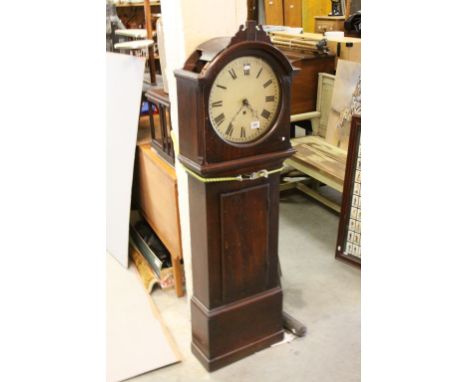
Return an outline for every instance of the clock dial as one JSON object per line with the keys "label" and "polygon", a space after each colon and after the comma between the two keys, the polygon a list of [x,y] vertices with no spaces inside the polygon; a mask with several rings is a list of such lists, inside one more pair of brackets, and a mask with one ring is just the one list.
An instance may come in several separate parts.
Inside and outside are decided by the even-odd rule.
{"label": "clock dial", "polygon": [[210,91],[208,108],[211,124],[219,136],[226,141],[237,143],[248,143],[256,140],[269,131],[276,119],[281,99],[281,90],[278,79],[270,65],[263,59],[252,56],[244,56],[230,61],[218,74]]}

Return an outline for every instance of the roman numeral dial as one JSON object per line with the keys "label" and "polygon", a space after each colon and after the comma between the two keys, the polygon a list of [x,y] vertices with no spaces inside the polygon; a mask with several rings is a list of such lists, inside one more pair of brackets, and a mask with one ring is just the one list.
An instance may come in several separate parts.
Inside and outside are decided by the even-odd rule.
{"label": "roman numeral dial", "polygon": [[232,68],[230,69],[229,69],[228,73],[230,74],[231,78],[235,80],[236,78],[237,80],[237,75],[234,69]]}
{"label": "roman numeral dial", "polygon": [[270,118],[271,114],[271,112],[267,111],[269,110],[264,109],[261,114],[262,117],[268,120]]}
{"label": "roman numeral dial", "polygon": [[224,122],[225,118],[225,117],[224,113],[222,113],[220,114],[214,118],[214,120],[217,126],[219,126]]}
{"label": "roman numeral dial", "polygon": [[231,137],[233,132],[234,126],[231,124],[229,124],[229,125],[225,132],[225,135]]}
{"label": "roman numeral dial", "polygon": [[282,98],[280,83],[271,66],[264,60],[255,56],[243,56],[228,62],[218,73],[211,87],[207,106],[211,125],[219,137],[226,142],[239,144],[253,142],[266,134],[274,127],[278,114]]}

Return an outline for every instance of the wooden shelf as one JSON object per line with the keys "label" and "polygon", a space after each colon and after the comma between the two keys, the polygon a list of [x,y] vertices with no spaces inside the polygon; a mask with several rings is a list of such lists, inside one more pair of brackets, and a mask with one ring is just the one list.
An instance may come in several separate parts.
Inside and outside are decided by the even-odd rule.
{"label": "wooden shelf", "polygon": [[[115,4],[117,8],[122,7],[140,7],[144,6],[144,2],[140,2],[136,3],[119,3]],[[156,6],[160,5],[160,1],[159,0],[157,1],[151,1],[150,4],[152,6]]]}

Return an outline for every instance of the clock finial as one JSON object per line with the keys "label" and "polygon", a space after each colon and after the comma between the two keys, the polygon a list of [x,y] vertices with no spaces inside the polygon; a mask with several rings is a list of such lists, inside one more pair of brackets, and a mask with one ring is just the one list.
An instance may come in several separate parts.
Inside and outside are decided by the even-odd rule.
{"label": "clock finial", "polygon": [[262,25],[257,25],[256,21],[252,20],[247,20],[245,25],[240,25],[239,29],[235,36],[231,40],[230,45],[236,44],[243,41],[258,41],[267,43],[271,45],[271,41],[268,35],[263,29]]}

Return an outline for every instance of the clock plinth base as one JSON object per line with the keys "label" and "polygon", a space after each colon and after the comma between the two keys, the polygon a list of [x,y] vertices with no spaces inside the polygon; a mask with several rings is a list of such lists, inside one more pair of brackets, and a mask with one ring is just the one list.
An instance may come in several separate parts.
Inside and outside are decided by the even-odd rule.
{"label": "clock plinth base", "polygon": [[192,316],[192,352],[208,371],[213,371],[253,354],[282,340],[284,333],[282,326],[282,289],[278,287],[215,309],[210,310],[203,306],[196,298],[192,298],[191,306]]}
{"label": "clock plinth base", "polygon": [[282,329],[281,331],[245,347],[219,357],[212,359],[208,359],[198,347],[193,342],[191,346],[192,352],[207,371],[211,372],[219,369],[269,347],[274,344],[283,340],[284,332]]}

